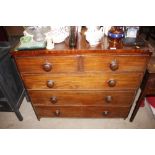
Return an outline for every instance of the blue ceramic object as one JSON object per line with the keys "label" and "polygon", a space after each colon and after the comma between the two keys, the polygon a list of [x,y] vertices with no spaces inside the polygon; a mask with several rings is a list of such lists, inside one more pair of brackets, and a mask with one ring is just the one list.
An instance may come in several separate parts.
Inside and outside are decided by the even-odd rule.
{"label": "blue ceramic object", "polygon": [[115,33],[108,32],[108,36],[114,39],[124,38],[122,37],[124,37],[124,33],[117,34]]}

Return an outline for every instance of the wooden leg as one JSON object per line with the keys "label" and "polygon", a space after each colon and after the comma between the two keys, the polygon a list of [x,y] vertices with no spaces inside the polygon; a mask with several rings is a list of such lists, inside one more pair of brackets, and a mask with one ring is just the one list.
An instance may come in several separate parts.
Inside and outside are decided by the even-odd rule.
{"label": "wooden leg", "polygon": [[147,88],[147,84],[149,76],[149,74],[147,70],[146,72],[141,85],[141,93],[139,97],[137,103],[136,101],[136,105],[131,116],[130,121],[131,123],[133,121],[140,107],[140,105],[146,94]]}
{"label": "wooden leg", "polygon": [[17,117],[19,120],[19,121],[23,121],[23,118],[20,112],[19,111],[18,109],[16,112],[15,110],[15,113]]}
{"label": "wooden leg", "polygon": [[142,92],[137,102],[136,101],[136,105],[131,116],[130,121],[131,123],[133,121],[140,107],[140,105],[145,96],[144,95]]}
{"label": "wooden leg", "polygon": [[37,117],[38,121],[40,121],[40,117]]}

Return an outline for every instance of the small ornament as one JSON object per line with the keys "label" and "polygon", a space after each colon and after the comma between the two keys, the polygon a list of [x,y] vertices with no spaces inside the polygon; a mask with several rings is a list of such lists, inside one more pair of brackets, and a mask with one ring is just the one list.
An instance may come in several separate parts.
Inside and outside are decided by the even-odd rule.
{"label": "small ornament", "polygon": [[50,49],[49,50],[54,48],[54,43],[52,38],[47,38],[47,44],[46,49]]}

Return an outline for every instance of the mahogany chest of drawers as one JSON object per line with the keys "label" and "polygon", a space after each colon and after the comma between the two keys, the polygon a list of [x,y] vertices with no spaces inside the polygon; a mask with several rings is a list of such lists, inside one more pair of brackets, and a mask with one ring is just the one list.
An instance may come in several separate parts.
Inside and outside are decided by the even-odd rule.
{"label": "mahogany chest of drawers", "polygon": [[35,50],[15,51],[11,52],[15,59],[16,63],[29,95],[35,112],[38,119],[42,117],[78,117],[101,118],[108,118],[112,117],[117,118],[126,118],[129,113],[137,91],[142,80],[150,54],[147,47],[136,49],[133,47],[114,50],[110,50],[104,44],[97,47],[89,47],[88,44],[81,41],[76,49],[70,49],[64,44],[66,43],[57,44],[53,50]]}

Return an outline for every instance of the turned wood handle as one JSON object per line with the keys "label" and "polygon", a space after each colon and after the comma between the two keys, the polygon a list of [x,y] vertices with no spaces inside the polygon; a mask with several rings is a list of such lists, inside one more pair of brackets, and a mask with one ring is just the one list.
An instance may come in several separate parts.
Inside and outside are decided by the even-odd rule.
{"label": "turned wood handle", "polygon": [[114,87],[116,84],[116,80],[109,80],[108,83],[109,87]]}
{"label": "turned wood handle", "polygon": [[44,71],[48,72],[51,71],[52,67],[52,64],[47,62],[42,65]]}
{"label": "turned wood handle", "polygon": [[54,116],[60,116],[60,110],[55,110],[54,114],[56,115]]}
{"label": "turned wood handle", "polygon": [[56,96],[52,96],[50,99],[51,103],[55,104],[56,102],[57,104],[57,97]]}
{"label": "turned wood handle", "polygon": [[119,65],[117,61],[116,60],[112,60],[110,64],[110,69],[113,71],[117,70],[119,67]]}
{"label": "turned wood handle", "polygon": [[109,111],[103,111],[103,116],[107,116],[109,113]]}
{"label": "turned wood handle", "polygon": [[54,81],[52,80],[48,80],[47,83],[47,87],[52,88],[54,85]]}
{"label": "turned wood handle", "polygon": [[105,99],[106,102],[108,103],[112,102],[112,96],[106,96]]}

